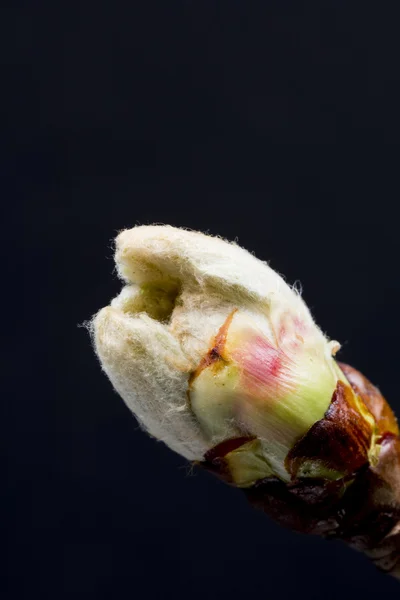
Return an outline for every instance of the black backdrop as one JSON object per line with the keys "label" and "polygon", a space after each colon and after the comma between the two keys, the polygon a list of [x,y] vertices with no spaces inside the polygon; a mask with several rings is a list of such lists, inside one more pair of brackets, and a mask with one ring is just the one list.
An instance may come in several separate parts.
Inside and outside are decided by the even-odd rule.
{"label": "black backdrop", "polygon": [[101,372],[84,329],[77,327],[118,292],[120,286],[113,271],[112,240],[117,230],[140,223],[171,223],[234,238],[286,276],[289,282],[301,280],[305,298],[322,328],[344,344],[340,357],[368,374],[400,412],[398,388],[398,307],[400,303],[398,217],[398,17],[384,6],[335,2],[145,0],[141,2],[92,0],[46,1],[16,3],[17,20],[4,23],[16,40],[8,61],[11,94],[4,137],[8,148],[1,161],[7,198],[3,235],[13,253],[9,271],[23,277],[7,296],[8,310],[17,307],[16,318],[4,318],[7,392],[4,397],[1,442],[5,448],[2,522],[6,556],[1,565],[3,598],[100,599],[144,598],[237,599],[255,594],[264,598],[376,598],[377,594],[399,594],[398,584],[374,571],[363,557],[335,543],[299,536],[284,530],[247,506],[240,493],[201,473],[190,474],[184,461],[140,432],[135,421]]}

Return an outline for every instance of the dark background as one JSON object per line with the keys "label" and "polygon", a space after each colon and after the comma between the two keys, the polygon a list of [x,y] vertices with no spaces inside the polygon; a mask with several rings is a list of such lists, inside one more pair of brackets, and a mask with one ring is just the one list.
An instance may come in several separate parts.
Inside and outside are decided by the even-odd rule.
{"label": "dark background", "polygon": [[305,298],[322,328],[344,344],[340,357],[367,373],[400,412],[398,385],[399,230],[397,206],[400,190],[398,160],[399,67],[398,16],[383,4],[336,2],[228,1],[38,1],[15,4],[17,19],[2,23],[15,40],[6,58],[11,83],[4,133],[7,149],[0,159],[6,202],[3,236],[13,254],[4,276],[17,274],[18,281],[6,297],[8,309],[17,308],[15,318],[3,313],[6,389],[0,439],[5,448],[1,517],[6,556],[2,563],[2,598],[84,599],[163,598],[183,599],[296,598],[365,598],[398,594],[398,584],[374,571],[363,557],[339,545],[286,532],[249,507],[240,494],[203,473],[190,474],[183,460],[144,435],[101,371],[81,323],[118,293],[120,286],[113,271],[112,240],[119,228],[156,222],[171,223],[234,238],[286,276],[289,282],[301,280]]}

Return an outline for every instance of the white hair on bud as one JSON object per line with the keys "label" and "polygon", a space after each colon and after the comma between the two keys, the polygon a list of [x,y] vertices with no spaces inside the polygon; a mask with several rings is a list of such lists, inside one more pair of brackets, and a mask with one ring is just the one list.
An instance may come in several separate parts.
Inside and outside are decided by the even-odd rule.
{"label": "white hair on bud", "polygon": [[93,321],[94,340],[97,352],[104,370],[115,388],[146,431],[158,439],[163,441],[174,450],[190,460],[200,459],[207,449],[207,445],[193,416],[187,406],[188,373],[190,366],[179,345],[164,325],[150,318],[145,314],[132,315],[126,314],[112,307],[106,307],[97,314]]}
{"label": "white hair on bud", "polygon": [[202,288],[214,288],[220,296],[227,300],[250,302],[270,301],[271,294],[290,297],[292,302],[295,295],[279,275],[266,264],[233,242],[228,242],[220,238],[169,226],[141,226],[121,232],[116,239],[116,261],[119,274],[128,282],[139,284],[154,282],[179,282],[186,286]]}

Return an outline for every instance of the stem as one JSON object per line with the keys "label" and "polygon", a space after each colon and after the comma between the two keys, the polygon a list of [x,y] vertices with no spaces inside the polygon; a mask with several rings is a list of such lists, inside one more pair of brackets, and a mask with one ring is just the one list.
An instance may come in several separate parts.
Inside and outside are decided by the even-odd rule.
{"label": "stem", "polygon": [[[251,504],[262,510],[279,523],[297,532],[317,535],[329,539],[340,539],[355,549],[365,553],[379,569],[400,579],[400,440],[398,427],[394,415],[386,401],[377,389],[361,373],[342,363],[340,367],[354,391],[362,400],[375,419],[379,453],[374,463],[363,464],[352,473],[336,481],[319,478],[293,478],[288,484],[275,477],[268,477],[243,490]],[[224,460],[229,445],[225,442],[208,453],[202,465],[230,483]],[[319,428],[312,428],[299,442],[299,446],[317,447],[315,433]],[[337,421],[338,432],[344,423]],[[321,446],[321,455],[326,451],[326,447]],[[340,446],[331,446],[334,452]],[[347,416],[342,414],[340,418],[345,420]]]}
{"label": "stem", "polygon": [[365,553],[379,569],[400,578],[400,439],[389,434],[383,442],[378,465],[373,468],[369,466],[360,470],[352,480],[325,483],[323,480],[296,481],[288,485],[275,478],[266,479],[245,490],[248,500],[281,524],[298,532],[318,535],[330,539],[340,539],[354,548]]}

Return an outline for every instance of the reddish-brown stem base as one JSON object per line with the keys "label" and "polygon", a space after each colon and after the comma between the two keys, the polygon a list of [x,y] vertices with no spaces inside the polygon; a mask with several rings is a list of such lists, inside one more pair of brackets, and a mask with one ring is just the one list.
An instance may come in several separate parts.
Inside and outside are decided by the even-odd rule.
{"label": "reddish-brown stem base", "polygon": [[[299,532],[313,534],[332,539],[340,539],[352,547],[365,553],[379,569],[400,578],[400,440],[397,422],[391,409],[379,391],[360,373],[347,365],[339,364],[357,396],[361,398],[374,418],[380,451],[375,465],[369,464],[365,448],[361,443],[363,435],[367,441],[367,434],[357,422],[358,415],[350,403],[346,403],[346,391],[340,381],[330,407],[323,419],[310,429],[288,455],[287,465],[293,481],[287,484],[276,478],[267,478],[244,490],[249,501],[281,524]],[[297,478],[295,466],[298,456],[329,460],[339,468],[348,467],[348,475],[335,482],[324,479]],[[222,443],[208,452],[202,466],[230,482],[224,459],[226,453],[246,442],[249,438],[238,438]]]}
{"label": "reddish-brown stem base", "polygon": [[[326,538],[343,540],[352,547],[363,552],[382,570],[400,578],[400,499],[398,495],[400,484],[400,440],[393,436],[384,441],[380,460],[375,470],[368,467],[360,471],[353,482],[343,491],[344,481],[328,483],[321,481],[297,481],[287,485],[277,479],[267,479],[244,491],[248,500],[281,524],[299,532],[319,535]],[[387,480],[383,479],[388,474]]]}

